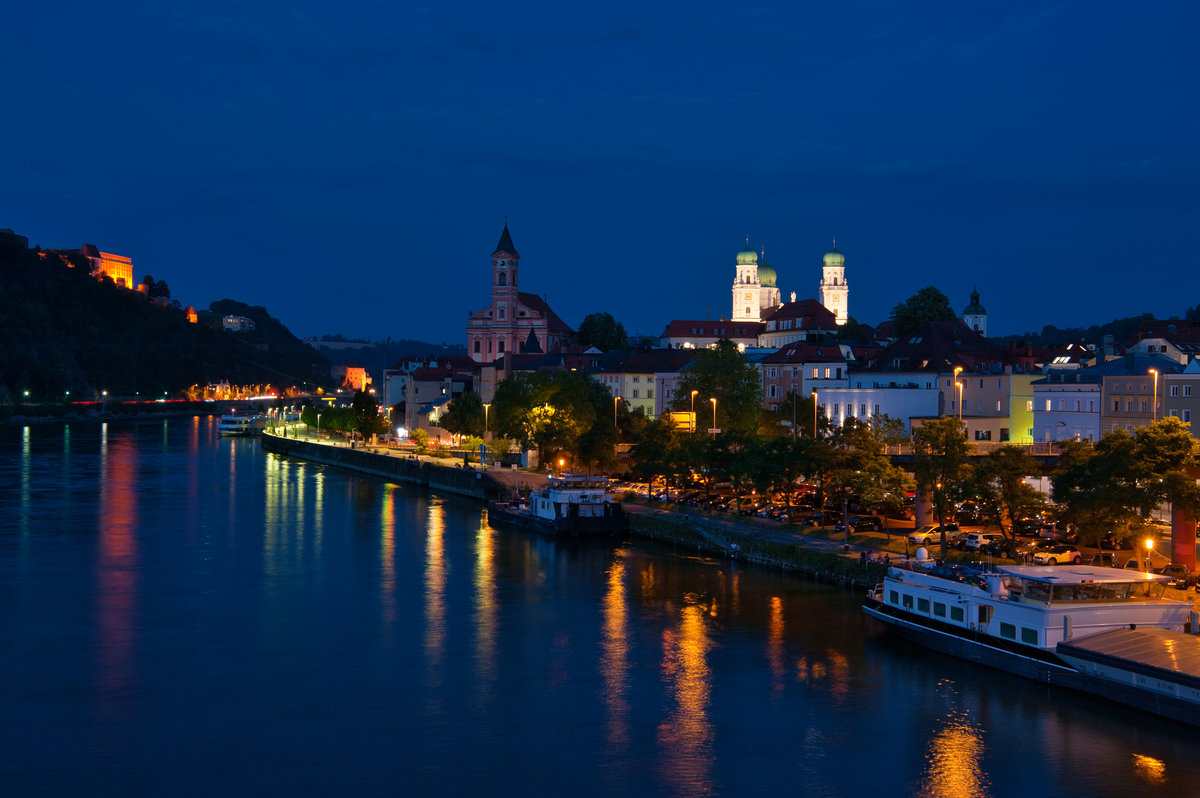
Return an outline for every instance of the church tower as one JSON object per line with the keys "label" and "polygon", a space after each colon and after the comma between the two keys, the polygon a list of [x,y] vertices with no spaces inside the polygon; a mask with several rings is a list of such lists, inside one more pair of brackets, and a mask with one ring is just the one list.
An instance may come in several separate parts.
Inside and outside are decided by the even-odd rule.
{"label": "church tower", "polygon": [[980,303],[980,296],[976,287],[970,295],[971,301],[969,305],[964,309],[963,313],[962,320],[967,327],[985,337],[987,333],[986,329],[987,325],[987,316],[985,308]]}
{"label": "church tower", "polygon": [[493,269],[493,285],[492,292],[494,301],[514,301],[517,296],[519,254],[513,244],[506,221],[498,244],[495,251],[491,254]]}
{"label": "church tower", "polygon": [[777,274],[773,267],[767,264],[764,249],[760,254],[757,272],[760,285],[760,318],[763,318],[761,313],[781,305],[780,291],[777,285]]}
{"label": "church tower", "polygon": [[819,285],[819,298],[822,305],[835,315],[837,325],[844,325],[848,319],[848,286],[845,279],[844,270],[845,257],[836,247],[836,239],[834,245],[823,257],[823,275]]}
{"label": "church tower", "polygon": [[737,253],[735,280],[732,287],[732,309],[730,321],[752,321],[756,322],[760,320],[760,286],[758,268],[758,254],[748,245],[748,236],[746,246]]}

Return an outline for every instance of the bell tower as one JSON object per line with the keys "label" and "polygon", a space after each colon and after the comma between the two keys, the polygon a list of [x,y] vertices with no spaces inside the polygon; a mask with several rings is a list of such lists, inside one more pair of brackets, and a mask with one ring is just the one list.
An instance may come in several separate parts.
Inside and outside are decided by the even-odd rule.
{"label": "bell tower", "polygon": [[758,274],[758,254],[748,245],[748,235],[746,246],[738,252],[736,257],[735,278],[732,288],[732,305],[730,321],[760,321],[760,284]]}
{"label": "bell tower", "polygon": [[823,275],[819,285],[819,297],[821,304],[834,314],[838,325],[844,325],[848,319],[848,286],[845,279],[844,268],[845,260],[844,255],[836,248],[836,238],[833,247],[823,257]]}
{"label": "bell tower", "polygon": [[493,285],[492,292],[494,300],[504,300],[511,301],[515,300],[517,295],[519,254],[513,244],[507,225],[507,218],[496,250],[491,254],[493,269]]}

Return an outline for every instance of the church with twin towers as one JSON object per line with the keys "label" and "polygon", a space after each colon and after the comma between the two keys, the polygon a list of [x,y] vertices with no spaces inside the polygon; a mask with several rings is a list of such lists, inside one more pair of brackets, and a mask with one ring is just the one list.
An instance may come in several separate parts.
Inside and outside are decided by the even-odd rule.
{"label": "church with twin towers", "polygon": [[[746,246],[736,254],[735,278],[732,288],[732,302],[730,321],[758,322],[766,316],[768,311],[783,304],[777,282],[777,272],[765,262],[765,251],[761,254],[750,247],[748,237]],[[837,325],[844,325],[848,319],[848,287],[845,276],[845,256],[836,248],[836,239],[832,248],[824,254],[822,277],[818,285],[818,301],[835,316]],[[790,298],[793,303],[797,300],[794,291]]]}

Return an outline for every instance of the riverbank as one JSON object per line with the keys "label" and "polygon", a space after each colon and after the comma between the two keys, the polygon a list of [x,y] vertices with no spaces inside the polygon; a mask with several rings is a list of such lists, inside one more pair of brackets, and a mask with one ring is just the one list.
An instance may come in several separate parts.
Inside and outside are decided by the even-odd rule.
{"label": "riverbank", "polygon": [[[844,546],[819,537],[802,535],[791,529],[768,530],[733,519],[706,518],[634,503],[625,503],[632,535],[701,554],[732,559],[814,577],[819,580],[851,587],[865,588],[879,583],[886,572],[886,565],[871,561],[878,553],[863,546]],[[522,488],[536,489],[546,482],[546,474],[495,468],[451,466],[434,460],[380,447],[353,447],[342,440],[287,437],[266,431],[261,440],[266,451],[345,469],[372,476],[480,500],[494,498]]]}

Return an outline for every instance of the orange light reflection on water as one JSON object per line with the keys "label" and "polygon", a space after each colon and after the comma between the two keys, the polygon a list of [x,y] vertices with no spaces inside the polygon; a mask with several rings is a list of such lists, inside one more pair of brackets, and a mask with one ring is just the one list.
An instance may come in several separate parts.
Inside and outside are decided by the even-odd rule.
{"label": "orange light reflection on water", "polygon": [[659,727],[659,745],[661,765],[665,782],[676,786],[682,794],[705,795],[712,793],[713,733],[708,711],[712,692],[711,675],[707,655],[710,644],[706,624],[707,612],[699,597],[689,593],[680,612],[680,621],[677,629],[666,628],[663,633],[663,678],[672,686],[676,705],[675,711]]}
{"label": "orange light reflection on water", "polygon": [[97,571],[98,650],[101,690],[110,694],[122,693],[133,678],[132,657],[138,582],[138,551],[136,535],[137,513],[137,446],[132,432],[126,432],[109,440],[108,428],[105,424],[101,434],[99,540]]}
{"label": "orange light reflection on water", "polygon": [[423,683],[426,688],[427,711],[441,715],[441,704],[437,703],[438,688],[442,687],[444,678],[442,671],[445,656],[446,614],[445,597],[447,577],[444,542],[444,511],[440,501],[432,500],[429,504],[429,510],[427,522],[424,592],[425,602],[424,615],[425,623],[424,646],[426,672]]}
{"label": "orange light reflection on water", "polygon": [[610,752],[617,753],[627,750],[630,743],[629,728],[629,704],[627,696],[629,663],[628,620],[628,606],[624,582],[626,571],[624,559],[627,553],[623,548],[615,553],[616,557],[607,572],[607,588],[602,602],[603,625],[602,651],[600,669],[604,684],[604,697],[606,709],[606,729]]}
{"label": "orange light reflection on water", "polygon": [[[475,596],[475,625],[476,635],[475,662],[477,678],[487,684],[481,685],[486,688],[496,678],[497,614],[498,610],[496,592],[495,559],[495,531],[481,518],[476,535],[474,580]],[[488,689],[482,689],[480,695],[490,694]]]}

